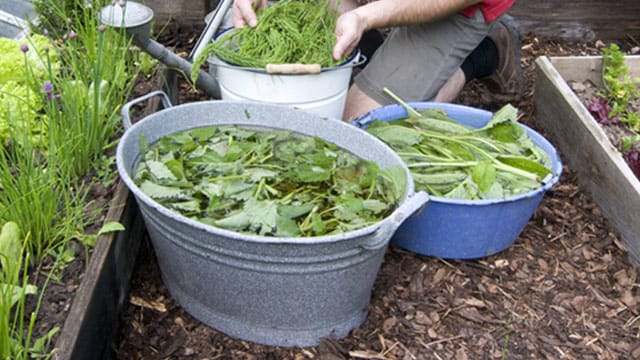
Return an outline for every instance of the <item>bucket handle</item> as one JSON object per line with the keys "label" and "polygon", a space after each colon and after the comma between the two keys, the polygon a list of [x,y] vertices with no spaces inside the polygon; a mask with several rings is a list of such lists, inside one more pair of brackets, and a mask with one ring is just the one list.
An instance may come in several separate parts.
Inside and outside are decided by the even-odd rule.
{"label": "bucket handle", "polygon": [[167,94],[161,90],[157,90],[151,92],[147,94],[134,99],[124,104],[121,110],[121,114],[124,128],[126,130],[132,126],[132,122],[130,117],[130,113],[131,107],[152,97],[157,96],[161,96],[161,102],[164,108],[168,108],[173,106]]}
{"label": "bucket handle", "polygon": [[429,195],[423,191],[419,191],[402,203],[376,231],[372,236],[368,237],[366,241],[360,244],[361,247],[367,250],[375,250],[379,249],[387,244],[399,226],[410,216],[417,212],[425,206],[429,199]]}

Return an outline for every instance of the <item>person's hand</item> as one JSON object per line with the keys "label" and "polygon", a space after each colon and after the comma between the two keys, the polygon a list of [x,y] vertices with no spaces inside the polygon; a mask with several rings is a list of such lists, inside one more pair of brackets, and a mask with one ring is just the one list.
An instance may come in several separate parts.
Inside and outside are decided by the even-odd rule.
{"label": "person's hand", "polygon": [[238,28],[243,27],[246,25],[253,27],[257,26],[258,20],[257,22],[256,10],[266,6],[268,0],[234,0],[232,8],[232,22],[234,27]]}
{"label": "person's hand", "polygon": [[334,32],[336,39],[336,43],[333,50],[333,58],[337,60],[341,59],[344,55],[351,54],[357,46],[366,28],[364,21],[355,11],[348,11],[340,15],[338,18]]}

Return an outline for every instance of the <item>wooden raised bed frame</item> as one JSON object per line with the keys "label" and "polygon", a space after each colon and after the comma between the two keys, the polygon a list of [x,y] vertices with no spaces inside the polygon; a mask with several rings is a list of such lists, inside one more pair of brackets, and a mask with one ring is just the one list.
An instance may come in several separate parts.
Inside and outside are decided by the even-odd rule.
{"label": "wooden raised bed frame", "polygon": [[[536,59],[536,70],[534,100],[536,120],[555,144],[564,160],[577,174],[579,182],[591,195],[609,221],[620,234],[622,243],[629,255],[630,262],[636,267],[640,266],[640,182],[627,165],[619,152],[611,143],[603,130],[569,86],[567,82],[591,80],[597,86],[601,86],[602,57],[596,56],[551,57],[543,56]],[[627,56],[626,61],[632,77],[640,77],[640,56]]]}
{"label": "wooden raised bed frame", "polygon": [[[125,230],[102,235],[98,239],[92,253],[82,281],[74,297],[72,305],[55,345],[54,360],[112,359],[116,356],[114,346],[118,337],[119,321],[121,313],[127,306],[132,275],[135,267],[139,250],[146,231],[136,200],[122,181],[118,180],[104,223],[117,221],[124,225]],[[168,88],[168,92],[175,91],[175,83],[165,81],[173,79],[172,71],[162,65],[150,81],[153,90]],[[140,114],[133,120],[143,118],[157,111],[161,105],[159,99],[155,97],[147,101]]]}

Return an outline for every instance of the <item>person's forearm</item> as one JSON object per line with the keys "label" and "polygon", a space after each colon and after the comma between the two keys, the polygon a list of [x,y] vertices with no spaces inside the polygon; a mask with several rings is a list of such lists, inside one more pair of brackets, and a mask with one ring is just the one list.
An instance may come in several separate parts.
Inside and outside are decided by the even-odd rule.
{"label": "person's forearm", "polygon": [[361,18],[365,25],[366,30],[402,25],[421,23],[432,21],[454,13],[467,7],[481,2],[483,0],[376,0],[352,10],[356,14]]}

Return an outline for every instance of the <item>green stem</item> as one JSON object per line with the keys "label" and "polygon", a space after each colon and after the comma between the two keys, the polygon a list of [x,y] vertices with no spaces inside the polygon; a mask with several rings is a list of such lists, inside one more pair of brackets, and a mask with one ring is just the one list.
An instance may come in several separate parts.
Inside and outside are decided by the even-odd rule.
{"label": "green stem", "polygon": [[384,89],[383,87],[383,91],[406,109],[410,117],[419,117],[422,115],[414,109],[412,108],[405,102],[393,93],[392,91],[385,87]]}

